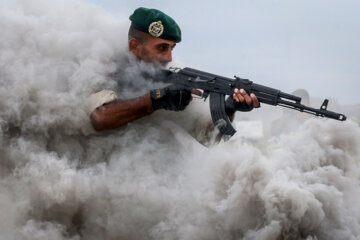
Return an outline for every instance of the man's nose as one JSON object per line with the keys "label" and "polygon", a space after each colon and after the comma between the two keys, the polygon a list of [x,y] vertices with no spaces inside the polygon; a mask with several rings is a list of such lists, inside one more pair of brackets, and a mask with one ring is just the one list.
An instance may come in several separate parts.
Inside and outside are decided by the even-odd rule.
{"label": "man's nose", "polygon": [[164,55],[165,60],[167,60],[169,62],[173,61],[172,60],[172,50],[170,49],[167,51],[166,52]]}

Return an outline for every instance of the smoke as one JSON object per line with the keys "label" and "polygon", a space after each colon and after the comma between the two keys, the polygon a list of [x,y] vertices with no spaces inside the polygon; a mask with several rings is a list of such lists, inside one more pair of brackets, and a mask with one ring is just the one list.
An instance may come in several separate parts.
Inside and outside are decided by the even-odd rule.
{"label": "smoke", "polygon": [[[0,11],[0,209],[0,239],[90,239],[358,239],[360,235],[359,181],[360,165],[360,128],[355,122],[311,119],[300,125],[293,132],[272,138],[263,138],[261,144],[241,138],[206,148],[193,138],[203,133],[196,126],[205,126],[209,117],[208,108],[198,99],[193,100],[188,110],[179,113],[160,111],[117,130],[99,134],[92,129],[85,103],[90,93],[103,87],[110,88],[122,85],[118,92],[123,98],[141,95],[154,85],[137,73],[139,69],[153,72],[153,68],[142,63],[126,62],[121,57],[126,55],[127,21],[120,21],[98,7],[79,1],[52,2],[23,0],[10,3]],[[115,77],[117,68],[122,68],[122,79]],[[189,118],[193,114],[201,117]]]}

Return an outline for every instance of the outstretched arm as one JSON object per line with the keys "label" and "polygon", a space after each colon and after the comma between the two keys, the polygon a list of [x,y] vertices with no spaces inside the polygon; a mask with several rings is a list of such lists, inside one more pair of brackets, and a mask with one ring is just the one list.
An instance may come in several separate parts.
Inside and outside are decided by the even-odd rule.
{"label": "outstretched arm", "polygon": [[92,124],[95,130],[100,131],[118,128],[128,123],[143,117],[152,113],[156,110],[161,109],[173,111],[183,111],[191,101],[191,93],[200,94],[197,90],[189,90],[175,85],[171,85],[165,88],[153,90],[149,93],[138,98],[124,101],[120,100],[115,100],[107,103],[93,110],[90,116]]}
{"label": "outstretched arm", "polygon": [[96,131],[100,131],[117,128],[122,126],[130,122],[138,119],[147,115],[151,114],[154,110],[152,106],[152,101],[150,97],[150,93],[135,99],[124,101],[116,100],[106,104],[97,108],[92,112],[90,116],[92,124]]}

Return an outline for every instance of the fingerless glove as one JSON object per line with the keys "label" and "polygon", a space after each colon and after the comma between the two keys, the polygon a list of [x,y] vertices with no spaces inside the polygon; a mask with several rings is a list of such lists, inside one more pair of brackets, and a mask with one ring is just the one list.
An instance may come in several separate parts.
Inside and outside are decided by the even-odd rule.
{"label": "fingerless glove", "polygon": [[162,109],[174,111],[183,111],[190,102],[191,98],[191,90],[190,90],[178,85],[170,85],[170,86],[162,89],[158,89],[150,91],[150,95],[152,102],[152,106],[154,110]]}

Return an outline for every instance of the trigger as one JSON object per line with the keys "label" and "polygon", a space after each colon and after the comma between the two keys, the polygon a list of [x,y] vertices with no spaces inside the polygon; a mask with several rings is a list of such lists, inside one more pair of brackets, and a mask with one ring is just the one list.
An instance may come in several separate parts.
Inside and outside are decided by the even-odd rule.
{"label": "trigger", "polygon": [[208,91],[204,91],[202,95],[202,96],[204,99],[205,102],[208,96],[209,96],[209,92]]}

